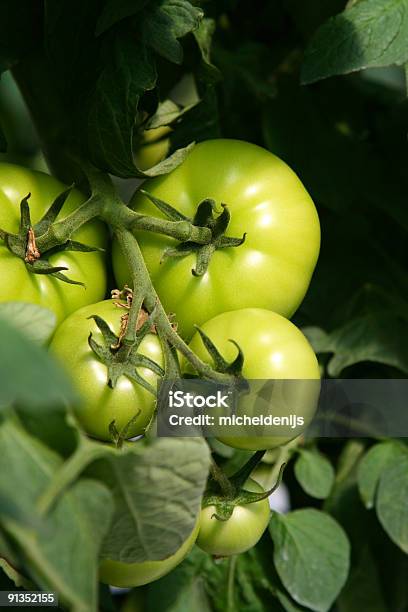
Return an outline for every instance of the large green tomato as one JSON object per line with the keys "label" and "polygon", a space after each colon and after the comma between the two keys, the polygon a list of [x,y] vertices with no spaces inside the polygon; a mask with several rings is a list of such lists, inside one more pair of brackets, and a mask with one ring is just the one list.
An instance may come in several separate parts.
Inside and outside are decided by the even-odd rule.
{"label": "large green tomato", "polygon": [[100,580],[104,583],[119,587],[135,587],[144,585],[154,581],[164,576],[180,564],[190,551],[196,541],[199,527],[199,522],[198,522],[191,534],[178,550],[171,556],[163,560],[155,561],[149,561],[137,563],[127,563],[109,560],[102,560],[100,567]]}
{"label": "large green tomato", "polygon": [[[156,289],[167,311],[176,313],[180,334],[189,339],[194,331],[194,324],[200,324],[222,312],[247,307],[268,308],[289,318],[299,306],[306,292],[318,257],[320,242],[320,227],[316,210],[310,197],[296,174],[281,160],[268,151],[255,145],[240,141],[219,139],[207,141],[196,145],[186,160],[168,175],[149,180],[142,185],[146,191],[176,208],[185,215],[193,218],[198,204],[206,198],[213,198],[220,210],[222,202],[228,205],[231,217],[226,236],[241,237],[246,231],[246,242],[240,246],[219,249],[213,255],[206,273],[199,277],[191,275],[197,261],[193,253],[183,257],[162,259],[164,249],[177,244],[172,238],[145,232],[137,233],[140,246]],[[113,258],[115,276],[120,287],[130,281],[128,269],[116,243]],[[137,193],[131,204],[136,211],[152,215],[161,216],[155,206],[141,193]]]}
{"label": "large green tomato", "polygon": [[[244,426],[242,436],[235,431],[233,436],[227,434],[232,432],[226,429],[226,434],[219,437],[221,441],[233,447],[249,450],[269,449],[284,444],[301,433],[307,426],[315,414],[320,388],[320,375],[318,363],[313,350],[306,338],[296,326],[279,314],[263,309],[243,309],[220,314],[204,324],[201,328],[213,342],[226,360],[231,363],[237,355],[237,349],[229,340],[237,342],[244,354],[243,376],[248,380],[251,386],[251,393],[240,400],[237,414],[259,414],[256,410],[260,403],[254,401],[254,397],[259,398],[268,387],[268,381],[280,382],[271,386],[271,390],[275,395],[266,395],[266,400],[270,404],[261,404],[261,413],[282,417],[291,413],[304,420],[304,425],[294,429],[292,436],[285,428],[282,436],[278,435],[279,430],[275,430],[275,436],[267,436],[268,428],[259,427],[259,437],[255,435],[254,429],[246,436]],[[201,359],[213,365],[197,331],[189,345]],[[191,366],[183,366],[187,370],[191,370]]]}
{"label": "large green tomato", "polygon": [[[111,299],[95,304],[86,306],[71,315],[57,328],[49,349],[55,354],[76,385],[83,402],[74,408],[77,418],[86,432],[91,436],[104,441],[110,441],[109,425],[114,419],[117,430],[122,430],[140,410],[140,412],[135,422],[129,429],[127,438],[142,434],[150,421],[155,408],[157,397],[136,382],[123,375],[119,377],[116,386],[112,389],[107,384],[107,368],[98,358],[88,345],[88,338],[90,331],[98,345],[103,343],[102,335],[93,319],[88,319],[93,315],[97,315],[106,321],[113,332],[118,336],[121,317],[125,311],[117,307]],[[149,333],[141,342],[139,352],[163,367],[163,356],[160,342],[157,336]],[[152,387],[156,388],[158,375],[148,368],[139,367],[138,372]]]}
{"label": "large green tomato", "polygon": [[[53,255],[49,259],[51,264],[68,268],[66,275],[73,280],[81,282],[86,286],[68,284],[50,276],[30,273],[22,260],[12,254],[0,239],[0,301],[20,301],[37,304],[48,308],[55,313],[60,322],[70,313],[85,305],[101,300],[105,295],[107,286],[105,256],[99,252],[63,252]],[[33,225],[41,218],[57,196],[66,189],[64,185],[49,175],[6,163],[0,163],[0,228],[12,233],[18,232],[20,217],[20,201],[30,193],[29,203]],[[74,235],[73,239],[91,246],[105,247],[107,234],[103,224],[99,222],[93,222],[85,225]],[[63,218],[86,200],[79,191],[73,190],[65,203],[59,218]]]}
{"label": "large green tomato", "polygon": [[[207,506],[201,510],[200,519],[200,528],[197,541],[198,546],[208,553],[218,556],[228,556],[243,553],[256,545],[268,525],[270,517],[270,511],[268,498],[246,505],[237,505],[229,519],[225,521],[218,520],[214,515],[216,511],[215,506]],[[262,493],[262,487],[252,479],[248,479],[243,488],[248,491]]]}

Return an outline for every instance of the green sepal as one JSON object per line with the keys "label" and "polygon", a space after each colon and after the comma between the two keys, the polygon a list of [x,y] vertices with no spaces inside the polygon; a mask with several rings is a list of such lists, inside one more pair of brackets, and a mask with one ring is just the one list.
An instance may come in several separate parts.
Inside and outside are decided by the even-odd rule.
{"label": "green sepal", "polygon": [[49,275],[68,284],[83,286],[85,285],[81,282],[70,279],[66,275],[62,274],[62,270],[68,270],[68,268],[63,266],[53,266],[46,260],[41,258],[31,263],[26,262],[26,266],[27,270],[34,274]]}
{"label": "green sepal", "polygon": [[94,340],[92,332],[89,334],[88,343],[91,349],[102,363],[107,367],[107,383],[110,388],[114,388],[118,380],[121,376],[126,376],[139,384],[149,392],[156,396],[156,389],[149,383],[138,373],[137,368],[147,368],[159,376],[164,377],[164,371],[159,364],[137,351],[143,339],[150,330],[152,326],[153,312],[147,320],[136,334],[134,343],[129,347],[125,342],[122,346],[121,340],[110,328],[106,321],[97,315],[93,315],[89,318],[94,320],[103,338],[103,346]]}
{"label": "green sepal", "polygon": [[205,226],[210,227],[213,221],[213,212],[216,212],[216,202],[212,199],[209,198],[204,200],[198,205],[197,210],[193,219],[193,224],[196,226]]}
{"label": "green sepal", "polygon": [[195,325],[195,327],[199,334],[203,343],[205,348],[212,359],[214,363],[215,369],[218,372],[225,373],[229,366],[228,362],[225,360],[213,342],[209,337],[199,326]]}
{"label": "green sepal", "polygon": [[236,358],[230,363],[225,360],[218,349],[209,337],[199,326],[195,325],[196,330],[197,330],[208,353],[213,360],[216,372],[231,374],[237,377],[241,376],[244,363],[244,354],[238,343],[231,339],[228,340],[235,345],[238,351]]}
{"label": "green sepal", "polygon": [[[102,318],[97,315],[92,315],[87,319],[93,319],[95,322],[99,330],[102,334],[104,341],[110,350],[117,342],[118,338],[110,328],[106,321]],[[92,332],[89,336],[92,337]]]}
{"label": "green sepal", "polygon": [[84,244],[77,241],[69,240],[63,244],[58,245],[50,249],[46,253],[47,257],[49,257],[60,252],[64,252],[68,251],[75,252],[105,252],[105,249]]}
{"label": "green sepal", "polygon": [[11,253],[24,260],[26,253],[27,237],[23,241],[19,234],[11,234],[5,231],[0,229],[0,238],[4,241],[5,245]]}
{"label": "green sepal", "polygon": [[141,409],[137,409],[137,411],[135,414],[121,430],[119,431],[116,426],[115,419],[109,425],[109,431],[112,442],[118,449],[122,448],[123,444],[129,437],[129,431],[132,426],[136,423],[138,418],[141,413]]}
{"label": "green sepal", "polygon": [[73,188],[75,187],[72,185],[58,195],[54,201],[40,220],[35,225],[33,229],[36,235],[40,236],[48,231],[53,223],[54,223]]}
{"label": "green sepal", "polygon": [[224,236],[230,221],[231,216],[230,212],[226,204],[221,204],[222,208],[222,212],[217,217],[213,214],[217,212],[216,203],[212,198],[206,198],[199,203],[194,217],[190,218],[184,215],[171,205],[141,189],[140,192],[145,196],[164,214],[172,221],[187,221],[198,227],[205,227],[211,230],[212,237],[209,243],[203,245],[190,241],[181,242],[175,247],[166,248],[162,255],[161,262],[170,257],[184,257],[195,252],[197,261],[195,268],[192,269],[192,274],[197,277],[204,275],[207,270],[213,254],[218,249],[237,247],[243,244],[246,238],[246,233],[240,238]]}
{"label": "green sepal", "polygon": [[26,237],[28,232],[31,227],[31,218],[29,206],[28,201],[31,196],[31,192],[21,200],[20,207],[20,226],[19,233],[22,238]]}
{"label": "green sepal", "polygon": [[227,366],[226,373],[238,376],[242,374],[242,371],[244,363],[244,355],[242,350],[238,343],[234,339],[229,339],[229,343],[230,342],[237,348],[238,352],[237,356],[233,362]]}
{"label": "green sepal", "polygon": [[[202,506],[203,508],[211,506],[215,506],[216,511],[211,517],[224,522],[229,520],[236,506],[243,506],[259,502],[269,497],[281,484],[283,474],[286,464],[282,464],[276,481],[272,488],[266,491],[258,492],[246,491],[241,485],[237,476],[241,473],[242,469],[234,476],[229,479],[235,495],[228,497],[223,496],[222,493],[214,493],[214,483],[210,483],[209,488],[203,497]],[[259,453],[263,453],[266,451],[261,451],[253,456],[256,460],[253,467],[258,463],[261,457]],[[249,476],[249,474],[245,474],[245,481]],[[253,458],[251,458],[248,463],[249,465]]]}
{"label": "green sepal", "polygon": [[208,268],[211,258],[213,254],[217,248],[214,243],[210,243],[200,247],[197,252],[197,259],[195,268],[192,269],[192,275],[198,277],[204,275]]}
{"label": "green sepal", "polygon": [[160,199],[155,197],[146,191],[140,188],[140,192],[146,197],[164,214],[171,220],[176,221],[190,220],[189,218],[178,211],[173,207],[167,203]]}
{"label": "green sepal", "polygon": [[30,193],[21,200],[20,205],[20,217],[19,232],[16,234],[12,234],[4,230],[0,229],[0,237],[4,242],[6,247],[16,256],[24,261],[29,272],[36,274],[49,275],[65,283],[80,286],[85,286],[82,282],[72,280],[61,272],[69,269],[63,266],[54,266],[48,262],[49,257],[59,252],[66,251],[77,251],[84,252],[103,251],[98,247],[94,247],[86,245],[77,241],[69,240],[65,243],[52,248],[40,254],[38,252],[39,257],[33,261],[26,261],[29,231],[32,230],[37,238],[49,230],[62,208],[73,187],[71,186],[56,197],[54,201],[39,222],[33,226],[31,224],[31,217],[29,203]]}
{"label": "green sepal", "polygon": [[26,254],[28,234],[31,227],[31,219],[28,201],[31,196],[30,193],[22,199],[20,203],[20,217],[19,230],[17,234],[13,234],[1,229],[0,230],[0,237],[4,242],[9,251],[21,259],[25,260]]}

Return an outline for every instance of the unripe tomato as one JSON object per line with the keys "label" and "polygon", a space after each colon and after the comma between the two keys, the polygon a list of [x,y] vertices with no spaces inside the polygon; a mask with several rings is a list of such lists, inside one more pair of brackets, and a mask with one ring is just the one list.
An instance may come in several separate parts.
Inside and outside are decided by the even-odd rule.
{"label": "unripe tomato", "polygon": [[[179,244],[172,238],[143,231],[137,233],[140,246],[155,287],[166,310],[176,314],[181,335],[188,338],[194,333],[194,324],[200,325],[221,312],[250,307],[267,308],[289,318],[296,310],[305,296],[318,256],[320,244],[320,228],[316,208],[298,177],[282,160],[263,148],[241,141],[220,139],[207,141],[196,145],[185,161],[168,175],[146,181],[142,187],[155,197],[165,201],[190,218],[194,217],[198,204],[206,198],[212,198],[221,211],[221,204],[227,204],[232,215],[225,235],[239,238],[246,232],[246,240],[243,245],[219,249],[212,256],[207,272],[198,277],[191,275],[196,263],[196,254],[163,259],[164,250]],[[130,282],[130,273],[116,242],[113,251],[114,270],[118,287]],[[135,210],[151,215],[163,216],[143,193],[137,192],[130,206]]]}
{"label": "unripe tomato", "polygon": [[[105,258],[104,254],[99,252],[61,252],[50,256],[49,261],[53,266],[63,266],[67,268],[66,276],[76,281],[82,282],[85,286],[68,284],[51,276],[34,274],[27,269],[24,261],[11,253],[0,238],[0,301],[19,301],[37,304],[48,308],[54,312],[59,322],[69,314],[88,304],[101,300],[105,296],[107,281]],[[39,221],[56,197],[67,188],[54,178],[44,173],[5,163],[0,163],[0,228],[14,234],[19,230],[20,216],[20,201],[30,193],[29,204],[32,223]],[[94,247],[105,248],[107,241],[106,230],[101,222],[95,221],[86,224],[72,236],[72,239]],[[57,220],[65,217],[85,201],[85,197],[78,191],[74,189],[70,194]]]}
{"label": "unripe tomato", "polygon": [[[266,498],[260,501],[244,505],[237,505],[229,519],[225,521],[218,520],[214,515],[216,511],[215,506],[207,506],[201,510],[200,519],[200,528],[196,544],[205,551],[215,556],[228,556],[243,553],[256,545],[268,525],[270,517],[270,511],[268,499]],[[264,491],[262,487],[252,479],[248,479],[243,488],[248,491],[260,493]]]}
{"label": "unripe tomato", "polygon": [[[80,405],[74,407],[75,414],[85,431],[91,436],[104,441],[110,441],[109,425],[114,419],[117,430],[122,430],[140,410],[140,413],[135,422],[129,429],[127,438],[142,434],[150,421],[156,405],[156,397],[138,383],[124,375],[120,376],[115,387],[111,389],[107,383],[107,367],[98,358],[88,344],[89,333],[92,332],[94,340],[99,344],[103,343],[102,336],[94,320],[88,317],[97,315],[106,321],[114,333],[118,336],[122,315],[125,311],[114,304],[112,300],[106,300],[83,308],[69,316],[57,329],[49,349],[55,354],[75,384],[83,401]],[[163,356],[160,342],[156,334],[150,333],[141,341],[139,352],[156,362],[159,366],[163,367]],[[152,387],[156,388],[158,377],[151,369],[139,367],[138,372]]]}
{"label": "unripe tomato", "polygon": [[144,585],[154,581],[160,578],[172,570],[183,561],[192,548],[197,537],[199,526],[199,521],[188,538],[174,554],[166,559],[155,561],[149,561],[137,563],[125,563],[117,561],[107,560],[102,561],[100,567],[100,580],[104,583],[119,587],[135,587]]}
{"label": "unripe tomato", "polygon": [[[315,414],[320,388],[320,373],[317,358],[307,339],[295,325],[280,315],[264,309],[243,309],[220,314],[200,327],[213,342],[226,360],[231,363],[237,355],[237,349],[229,340],[236,341],[244,353],[243,375],[251,384],[251,393],[240,400],[237,413],[250,414],[257,398],[267,382],[281,380],[284,385],[284,403],[277,405],[273,403],[266,405],[265,414],[272,413],[277,416],[286,416],[288,409],[297,416],[304,418],[304,426],[294,429],[291,437],[285,428],[285,436],[280,436],[275,429],[275,436],[267,435],[268,430],[262,429],[262,435],[257,436],[253,428],[250,435],[245,435],[245,427],[242,428],[243,435],[228,435],[228,429],[219,439],[224,443],[237,448],[249,450],[269,449],[284,444],[301,433],[307,426]],[[213,365],[198,332],[192,338],[189,346],[201,359]],[[191,366],[184,365],[185,370],[191,372]]]}

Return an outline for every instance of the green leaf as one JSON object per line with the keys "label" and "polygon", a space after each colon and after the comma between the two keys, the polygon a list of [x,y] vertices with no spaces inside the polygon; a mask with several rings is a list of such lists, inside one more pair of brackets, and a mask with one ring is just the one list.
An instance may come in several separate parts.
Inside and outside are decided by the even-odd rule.
{"label": "green leaf", "polygon": [[317,31],[306,51],[302,74],[302,82],[306,84],[335,75],[344,74],[370,67],[379,67],[393,64],[402,65],[408,60],[408,0],[393,0],[384,2],[384,0],[362,0],[340,14],[330,19]]}
{"label": "green leaf", "polygon": [[210,81],[218,81],[221,77],[219,70],[211,63],[211,52],[212,40],[216,25],[213,19],[204,18],[200,23],[198,28],[194,30],[193,34],[201,54],[205,78]]}
{"label": "green leaf", "polygon": [[16,403],[20,403],[37,411],[56,405],[74,404],[78,400],[71,384],[55,362],[43,349],[32,342],[5,321],[0,319],[0,344],[2,348],[0,352],[0,407]]}
{"label": "green leaf", "polygon": [[149,588],[147,601],[149,610],[160,610],[160,612],[184,612],[188,610],[200,612],[210,612],[212,611],[205,588],[205,582],[202,575],[203,569],[209,565],[209,557],[205,553],[195,546],[184,562],[180,565],[172,572],[152,585],[153,588]]}
{"label": "green leaf", "polygon": [[110,469],[105,461],[101,461],[92,469],[91,474],[95,474],[105,482],[113,493],[116,507],[110,531],[104,541],[103,552],[104,557],[125,562],[139,562],[163,559],[174,553],[187,538],[193,529],[201,504],[201,498],[205,487],[209,466],[209,452],[206,443],[202,439],[186,438],[181,439],[159,438],[149,442],[139,442],[134,444],[130,450],[127,446],[115,457],[110,460]]}
{"label": "green leaf", "polygon": [[0,304],[0,318],[9,322],[25,336],[37,344],[44,345],[49,341],[56,327],[56,315],[51,311],[38,305],[21,302],[6,302]]}
{"label": "green leaf", "polygon": [[136,121],[136,113],[140,98],[144,92],[154,88],[157,76],[156,69],[151,53],[129,33],[124,33],[115,37],[111,44],[109,54],[105,65],[98,79],[87,116],[91,153],[94,161],[98,166],[124,178],[137,175],[133,160],[132,142]]}
{"label": "green leaf", "polygon": [[97,588],[98,554],[101,541],[107,530],[112,513],[112,500],[109,491],[100,483],[85,479],[75,483],[57,502],[46,516],[40,516],[35,509],[38,498],[63,462],[59,457],[25,432],[19,425],[8,419],[0,427],[0,494],[6,497],[24,512],[30,512],[40,525],[35,529],[28,528],[15,517],[11,520],[2,518],[2,527],[17,545],[27,561],[27,568],[37,584],[45,590],[56,590],[63,601],[73,609],[83,612],[97,611]]}
{"label": "green leaf", "polygon": [[318,612],[327,612],[338,595],[346,580],[349,569],[350,546],[344,531],[334,519],[325,513],[312,509],[302,509],[285,515],[273,514],[270,525],[270,530],[274,545],[274,563],[279,576],[289,593],[296,602]]}
{"label": "green leaf", "polygon": [[183,49],[178,39],[197,28],[203,16],[203,11],[199,8],[194,6],[185,0],[160,0],[154,2],[149,6],[143,21],[142,31],[144,43],[152,48],[160,55],[172,62],[180,64],[183,58]]}
{"label": "green leaf", "polygon": [[315,328],[304,328],[305,335],[310,339],[313,347],[317,352],[328,353],[334,353],[329,362],[327,368],[329,375],[337,378],[346,367],[366,361],[381,363],[397,368],[408,374],[408,330],[406,321],[395,312],[390,312],[372,312],[352,319],[329,334]]}
{"label": "green leaf", "polygon": [[114,25],[125,18],[133,16],[140,12],[152,0],[122,0],[118,4],[118,0],[107,0],[100,16],[99,17],[96,28],[96,35],[99,36]]}
{"label": "green leaf", "polygon": [[180,118],[193,107],[196,103],[183,107],[181,107],[170,99],[168,99],[161,103],[160,103],[155,114],[150,118],[146,124],[145,129],[154,129],[163,126],[169,125]]}
{"label": "green leaf", "polygon": [[331,464],[327,458],[318,452],[301,449],[294,467],[296,478],[306,493],[318,499],[325,499],[329,494],[334,482],[335,473]]}
{"label": "green leaf", "polygon": [[404,447],[394,441],[387,441],[373,445],[361,460],[358,470],[358,484],[360,495],[366,508],[371,509],[374,505],[375,498],[379,481],[383,472],[390,463],[397,462],[404,454]]}
{"label": "green leaf", "polygon": [[138,176],[149,177],[149,178],[162,175],[168,173],[183,162],[189,154],[196,143],[191,143],[183,148],[179,148],[173,153],[165,159],[154,166],[142,172],[138,170]]}
{"label": "green leaf", "polygon": [[376,509],[378,517],[384,529],[394,543],[406,553],[408,553],[408,453],[405,453],[386,467],[380,478],[376,503]]}
{"label": "green leaf", "polygon": [[[378,568],[378,560],[375,553],[370,552],[369,542],[365,541],[358,541],[357,562],[352,569],[349,578],[336,603],[336,609],[340,612],[361,612],[366,610],[370,612],[389,612],[390,608],[385,602],[382,585],[382,580],[384,576],[380,575]],[[362,539],[367,535],[364,531],[360,531]]]}

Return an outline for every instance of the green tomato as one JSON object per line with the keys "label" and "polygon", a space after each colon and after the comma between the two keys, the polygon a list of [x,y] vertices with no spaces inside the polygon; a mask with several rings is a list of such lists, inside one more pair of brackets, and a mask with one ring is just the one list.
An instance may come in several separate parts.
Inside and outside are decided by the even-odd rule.
{"label": "green tomato", "polygon": [[196,541],[199,527],[199,522],[198,522],[190,535],[176,552],[171,556],[165,559],[156,561],[149,561],[137,563],[126,563],[118,561],[106,560],[102,561],[100,567],[100,578],[101,582],[118,587],[133,587],[145,585],[162,577],[180,564],[190,551]]}
{"label": "green tomato", "polygon": [[[200,528],[196,544],[205,551],[215,556],[229,556],[242,553],[256,545],[268,525],[270,517],[270,511],[268,498],[246,505],[236,505],[230,518],[226,521],[219,520],[214,516],[216,509],[214,505],[203,508],[200,515]],[[243,488],[251,492],[263,492],[262,487],[252,479],[248,479]]]}
{"label": "green tomato", "polygon": [[[93,319],[88,319],[93,315],[97,315],[106,321],[113,332],[118,336],[122,314],[126,311],[117,307],[112,300],[106,300],[83,308],[69,316],[57,329],[49,348],[57,357],[74,382],[83,400],[81,404],[74,407],[75,414],[85,431],[91,436],[104,441],[110,441],[109,425],[114,419],[117,430],[122,430],[140,410],[135,423],[129,428],[128,437],[133,437],[142,434],[150,421],[155,408],[156,397],[138,383],[125,376],[119,378],[115,387],[111,389],[107,384],[107,368],[98,358],[89,346],[88,339],[90,331],[98,344],[103,344],[102,336]],[[156,334],[148,334],[141,342],[139,352],[163,367],[163,356],[160,342]],[[156,388],[158,376],[149,369],[140,367],[136,370],[152,386]]]}
{"label": "green tomato", "polygon": [[[52,265],[68,267],[66,274],[69,278],[83,283],[85,287],[78,285],[70,285],[48,275],[33,274],[28,271],[24,262],[10,252],[0,239],[0,276],[1,280],[0,301],[19,301],[37,304],[48,308],[54,312],[58,321],[63,320],[67,315],[81,307],[100,300],[105,296],[107,283],[105,256],[99,252],[62,252],[51,256],[49,260]],[[20,220],[20,201],[30,193],[29,204],[33,225],[39,220],[57,196],[66,189],[64,185],[49,175],[7,163],[0,163],[0,228],[13,233],[18,231]],[[105,248],[107,240],[106,230],[101,222],[93,222],[85,224],[72,238],[88,245]],[[78,190],[72,190],[58,219],[63,218],[84,202],[85,198]]]}
{"label": "green tomato", "polygon": [[170,127],[166,126],[160,127],[144,131],[140,146],[135,155],[136,166],[142,170],[146,170],[154,166],[163,160],[169,151],[170,147],[170,141],[168,137],[165,137],[172,131]]}
{"label": "green tomato", "polygon": [[[267,308],[289,318],[295,311],[305,296],[318,256],[320,244],[320,225],[314,204],[297,176],[284,162],[265,149],[245,142],[219,139],[207,141],[196,145],[186,160],[168,175],[146,181],[143,186],[148,193],[171,204],[184,214],[193,218],[198,204],[206,198],[214,199],[218,207],[223,203],[228,205],[231,217],[226,236],[240,237],[246,232],[246,242],[240,246],[219,249],[213,255],[206,273],[198,278],[191,274],[197,259],[191,254],[182,257],[162,259],[164,249],[177,244],[173,238],[139,231],[137,237],[152,280],[166,310],[176,314],[181,335],[189,339],[194,331],[194,324],[200,325],[221,312],[249,307]],[[129,271],[117,244],[114,244],[113,255],[114,271],[118,285],[122,286],[130,281]],[[138,212],[161,216],[153,204],[138,191],[130,205]]]}
{"label": "green tomato", "polygon": [[[295,325],[277,313],[262,309],[244,309],[220,314],[204,324],[201,328],[213,342],[226,360],[231,363],[237,355],[237,349],[229,340],[237,342],[244,354],[243,376],[250,381],[252,393],[240,400],[237,414],[250,414],[253,410],[254,398],[259,396],[267,381],[281,381],[283,403],[273,399],[274,404],[268,404],[264,413],[272,412],[274,416],[286,416],[289,408],[296,416],[304,418],[304,426],[296,428],[291,436],[267,436],[261,427],[259,437],[254,435],[254,429],[251,436],[221,436],[219,440],[232,447],[249,450],[269,449],[284,444],[301,433],[310,422],[315,413],[320,389],[320,371],[314,351],[305,337]],[[192,339],[189,346],[201,359],[213,365],[197,331]],[[191,372],[191,367],[183,365],[184,370]],[[241,429],[245,435],[245,428]]]}

